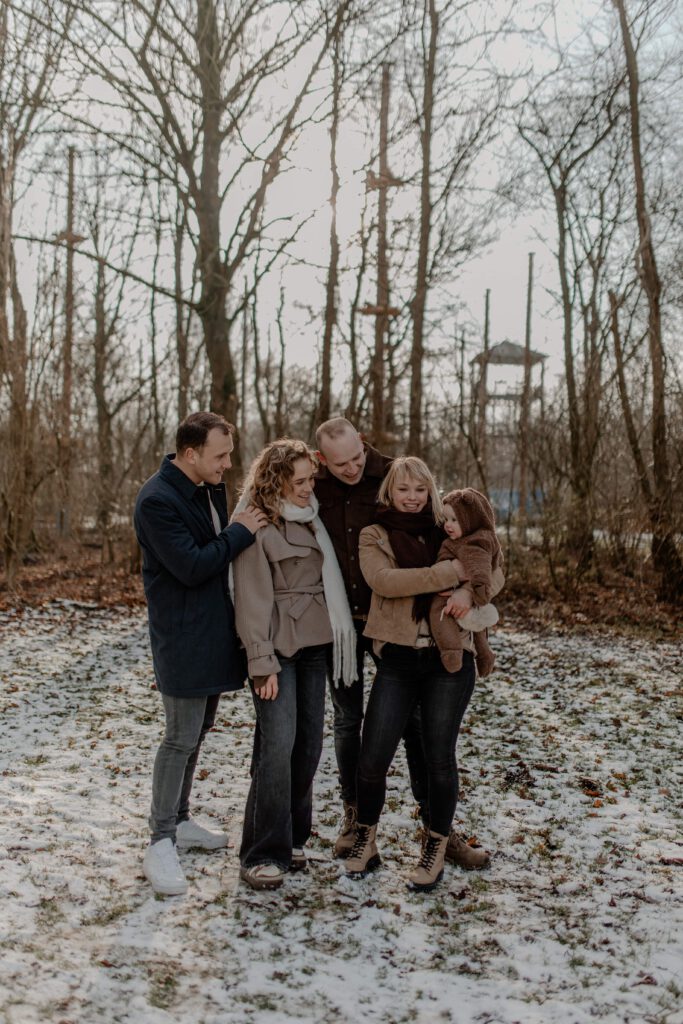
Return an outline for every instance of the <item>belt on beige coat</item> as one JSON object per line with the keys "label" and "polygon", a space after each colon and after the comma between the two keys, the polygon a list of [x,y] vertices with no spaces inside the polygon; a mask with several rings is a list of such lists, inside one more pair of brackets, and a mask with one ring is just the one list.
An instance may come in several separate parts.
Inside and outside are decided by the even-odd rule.
{"label": "belt on beige coat", "polygon": [[325,607],[323,586],[321,582],[319,585],[304,586],[293,589],[277,590],[274,591],[274,600],[278,601],[293,597],[298,598],[287,609],[288,614],[294,619],[298,619],[306,610],[314,599],[322,606]]}

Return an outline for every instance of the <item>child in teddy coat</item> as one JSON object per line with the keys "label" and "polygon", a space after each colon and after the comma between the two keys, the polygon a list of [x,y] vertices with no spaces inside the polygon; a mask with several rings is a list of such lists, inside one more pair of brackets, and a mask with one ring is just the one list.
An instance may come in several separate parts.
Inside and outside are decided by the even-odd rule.
{"label": "child in teddy coat", "polygon": [[438,594],[433,596],[430,612],[430,629],[445,668],[450,672],[457,672],[462,665],[464,639],[471,630],[473,637],[477,674],[482,677],[491,673],[496,658],[488,643],[486,629],[498,621],[498,613],[490,602],[491,594],[501,588],[493,585],[494,577],[502,578],[502,550],[496,535],[494,512],[487,498],[473,487],[450,491],[443,500],[446,519],[443,525],[447,538],[440,547],[438,560],[459,558],[468,575],[454,593],[457,602],[458,591],[468,589],[472,594],[473,606],[467,614],[459,619],[443,614],[447,599]]}

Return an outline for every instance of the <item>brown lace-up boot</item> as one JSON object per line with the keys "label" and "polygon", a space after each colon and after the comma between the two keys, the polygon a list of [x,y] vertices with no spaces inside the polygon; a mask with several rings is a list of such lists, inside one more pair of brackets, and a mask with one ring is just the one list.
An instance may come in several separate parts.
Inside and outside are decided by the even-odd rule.
{"label": "brown lace-up boot", "polygon": [[371,826],[360,824],[356,824],[354,843],[346,862],[346,873],[349,878],[362,878],[380,865],[381,859],[376,844],[376,825]]}
{"label": "brown lace-up boot", "polygon": [[445,856],[447,860],[466,870],[472,870],[486,868],[490,863],[490,853],[486,850],[479,846],[471,846],[451,829],[448,839]]}
{"label": "brown lace-up boot", "polygon": [[409,876],[408,887],[414,890],[426,892],[433,890],[443,876],[445,852],[449,837],[430,831],[424,834],[423,838],[420,858],[416,867]]}
{"label": "brown lace-up boot", "polygon": [[355,839],[355,832],[357,821],[357,811],[355,805],[345,802],[344,803],[344,815],[334,847],[334,856],[340,858],[347,858],[353,847]]}

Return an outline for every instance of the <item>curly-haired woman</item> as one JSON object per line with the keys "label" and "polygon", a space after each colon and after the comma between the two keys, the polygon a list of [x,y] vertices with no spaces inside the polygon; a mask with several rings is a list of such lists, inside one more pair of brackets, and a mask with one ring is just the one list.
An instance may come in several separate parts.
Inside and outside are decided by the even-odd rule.
{"label": "curly-haired woman", "polygon": [[306,868],[305,845],[311,832],[313,780],[322,749],[327,646],[332,642],[336,677],[350,684],[356,676],[355,633],[342,578],[330,539],[318,517],[314,492],[315,456],[304,442],[285,438],[268,444],[253,462],[236,513],[245,502],[265,512],[269,522],[256,536],[256,542],[234,561],[236,627],[246,649],[256,717],[250,788],[246,806],[240,855],[242,878],[255,889],[273,889],[281,886],[286,870]]}

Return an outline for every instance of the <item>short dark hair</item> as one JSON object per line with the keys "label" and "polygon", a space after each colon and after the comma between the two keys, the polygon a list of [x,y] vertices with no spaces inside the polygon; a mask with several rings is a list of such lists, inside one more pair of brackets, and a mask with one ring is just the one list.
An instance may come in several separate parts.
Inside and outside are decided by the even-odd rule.
{"label": "short dark hair", "polygon": [[202,448],[206,443],[209,432],[213,429],[219,429],[226,435],[233,435],[235,428],[223,416],[209,411],[201,411],[187,416],[178,427],[176,434],[176,452],[181,453],[189,448],[198,449]]}

